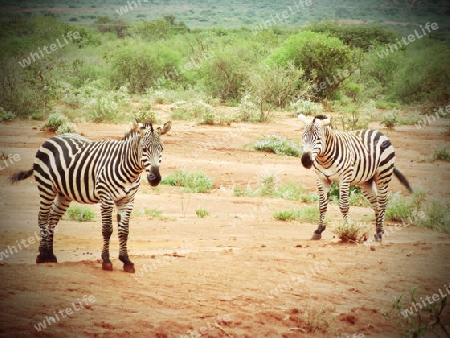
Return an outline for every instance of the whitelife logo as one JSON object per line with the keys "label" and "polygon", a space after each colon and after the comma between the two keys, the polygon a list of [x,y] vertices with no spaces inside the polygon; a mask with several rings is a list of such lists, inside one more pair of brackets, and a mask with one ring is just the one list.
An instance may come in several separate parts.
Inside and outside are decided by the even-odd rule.
{"label": "whitelife logo", "polygon": [[[66,36],[62,35],[63,40],[62,43],[58,37],[55,42],[49,46],[45,46],[41,49],[39,46],[38,51],[34,52],[30,52],[29,56],[21,61],[18,62],[22,68],[27,67],[38,60],[40,60],[46,56],[66,46],[76,40],[80,39],[81,37],[80,33],[76,31],[76,32],[69,31]],[[44,50],[45,52],[47,54],[44,54]]]}

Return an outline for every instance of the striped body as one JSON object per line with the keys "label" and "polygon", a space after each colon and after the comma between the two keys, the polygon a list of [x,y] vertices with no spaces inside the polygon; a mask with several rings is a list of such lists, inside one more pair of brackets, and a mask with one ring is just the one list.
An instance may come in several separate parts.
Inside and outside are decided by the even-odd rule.
{"label": "striped body", "polygon": [[319,209],[320,213],[319,226],[313,235],[313,239],[320,239],[325,227],[324,221],[329,197],[331,182],[339,182],[339,206],[345,221],[347,223],[349,206],[348,201],[350,185],[355,184],[361,187],[365,197],[369,200],[376,216],[376,239],[381,240],[384,229],[384,215],[387,205],[388,186],[394,173],[407,188],[412,191],[406,179],[395,167],[395,150],[389,139],[383,134],[376,130],[363,130],[348,132],[334,131],[329,125],[331,121],[321,114],[315,118],[309,123],[305,117],[298,116],[306,123],[303,133],[303,146],[302,165],[308,169],[313,166],[317,176],[317,183],[319,195]]}
{"label": "striped body", "polygon": [[39,223],[41,238],[37,263],[48,262],[56,262],[56,258],[53,253],[53,236],[55,227],[69,206],[71,201],[90,204],[101,203],[103,245],[102,253],[103,269],[112,271],[112,265],[109,256],[109,247],[110,237],[113,231],[112,220],[112,213],[115,205],[117,209],[118,233],[120,246],[119,253],[119,258],[124,264],[124,270],[128,272],[134,272],[134,266],[129,259],[127,251],[127,243],[129,228],[129,219],[133,206],[135,195],[139,187],[141,173],[146,170],[148,182],[153,186],[158,185],[161,179],[159,168],[163,148],[160,136],[170,130],[172,124],[168,121],[163,128],[154,129],[150,123],[143,124],[135,124],[132,130],[121,140],[93,141],[76,134],[65,134],[48,139],[37,151],[34,162],[33,169],[15,174],[12,178],[13,182],[24,179],[34,174],[38,186],[40,197]]}

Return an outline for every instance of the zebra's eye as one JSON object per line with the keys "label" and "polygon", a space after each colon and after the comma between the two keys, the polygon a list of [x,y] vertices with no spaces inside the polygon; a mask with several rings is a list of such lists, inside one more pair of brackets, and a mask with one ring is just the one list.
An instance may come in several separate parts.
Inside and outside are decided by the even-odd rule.
{"label": "zebra's eye", "polygon": [[148,148],[146,147],[144,147],[142,148],[143,152],[147,152],[148,150]]}

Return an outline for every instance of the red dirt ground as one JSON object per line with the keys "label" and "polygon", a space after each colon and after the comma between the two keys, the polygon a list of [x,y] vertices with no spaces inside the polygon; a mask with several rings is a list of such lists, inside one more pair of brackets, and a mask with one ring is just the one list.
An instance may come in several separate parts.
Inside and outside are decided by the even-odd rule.
{"label": "red dirt ground", "polygon": [[[80,223],[65,219],[59,224],[55,236],[55,251],[59,264],[34,264],[39,245],[32,238],[37,232],[38,192],[33,178],[11,186],[7,178],[14,172],[31,168],[36,149],[52,134],[40,131],[38,122],[17,122],[0,125],[0,150],[16,156],[0,174],[0,195],[1,227],[0,250],[10,254],[0,264],[2,287],[0,293],[1,318],[0,335],[7,337],[37,336],[42,337],[390,337],[400,336],[401,330],[391,306],[396,297],[418,286],[418,296],[430,296],[450,285],[450,235],[411,226],[393,232],[393,223],[386,227],[389,234],[382,243],[371,247],[339,243],[330,228],[325,231],[322,241],[309,241],[316,224],[278,221],[272,217],[276,210],[302,207],[308,204],[278,199],[233,196],[233,187],[257,186],[259,180],[268,173],[275,174],[279,182],[295,181],[315,191],[315,174],[303,168],[298,158],[258,152],[244,146],[267,134],[276,134],[299,140],[302,124],[295,118],[278,116],[272,124],[232,124],[228,126],[201,126],[191,122],[173,121],[172,129],[164,138],[162,175],[181,169],[206,172],[214,181],[214,189],[208,194],[189,194],[176,187],[160,186],[154,189],[143,183],[137,195],[128,244],[130,256],[136,267],[136,275],[125,273],[118,258],[117,226],[110,246],[115,271],[109,272],[101,270],[100,254],[102,244],[100,216],[94,222]],[[389,136],[397,151],[397,165],[415,187],[419,186],[444,198],[449,197],[450,164],[442,161],[429,162],[433,149],[448,145],[449,138],[441,133],[449,120],[441,120],[419,131],[413,126],[404,126],[389,130],[372,123],[371,128],[379,128]],[[91,139],[119,138],[128,130],[129,126],[108,124],[78,124],[78,130]],[[350,217],[355,221],[367,219],[374,211],[363,207],[350,207]],[[328,214],[333,221],[341,221],[338,206],[330,205]],[[146,209],[161,209],[161,217],[150,218],[142,213]],[[398,181],[394,180],[390,190],[408,194]],[[210,211],[209,217],[198,218],[195,212],[199,207]],[[44,320],[46,328],[35,329]],[[99,215],[99,205],[91,207]],[[450,318],[448,308],[445,319]]]}

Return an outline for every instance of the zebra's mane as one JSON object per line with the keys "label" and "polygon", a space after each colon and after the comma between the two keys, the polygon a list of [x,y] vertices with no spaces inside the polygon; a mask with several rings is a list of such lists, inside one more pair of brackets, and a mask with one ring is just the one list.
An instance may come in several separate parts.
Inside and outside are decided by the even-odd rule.
{"label": "zebra's mane", "polygon": [[133,138],[137,136],[142,136],[142,130],[146,130],[149,126],[153,134],[154,130],[153,126],[151,122],[145,122],[147,123],[142,123],[142,125],[141,127],[138,123],[134,123],[131,130],[125,134],[122,140],[125,140]]}
{"label": "zebra's mane", "polygon": [[313,123],[315,119],[319,119],[321,120],[328,119],[328,117],[326,115],[323,114],[317,115],[314,117]]}

